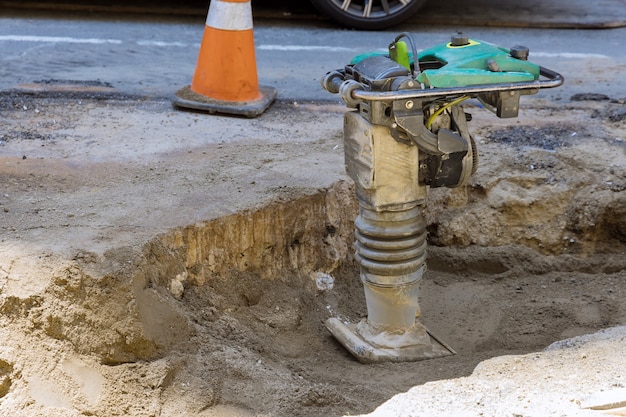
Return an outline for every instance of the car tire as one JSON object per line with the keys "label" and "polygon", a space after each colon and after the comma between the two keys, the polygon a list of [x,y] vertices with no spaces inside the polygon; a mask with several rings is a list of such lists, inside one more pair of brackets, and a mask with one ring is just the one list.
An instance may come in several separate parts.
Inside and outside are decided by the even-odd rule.
{"label": "car tire", "polygon": [[[412,16],[420,9],[426,0],[410,0],[406,3],[399,0],[311,0],[311,3],[321,12],[343,26],[356,29],[369,30],[376,30],[388,28],[398,24]],[[364,12],[367,3],[372,3],[372,8],[367,16]]]}

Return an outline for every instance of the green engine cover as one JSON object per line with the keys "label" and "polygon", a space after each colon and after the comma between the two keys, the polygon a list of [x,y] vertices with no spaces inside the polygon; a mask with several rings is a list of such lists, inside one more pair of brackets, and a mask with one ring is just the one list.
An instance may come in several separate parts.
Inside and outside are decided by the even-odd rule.
{"label": "green engine cover", "polygon": [[[467,45],[456,46],[451,43],[438,45],[418,53],[421,72],[416,79],[427,88],[445,88],[492,84],[526,82],[540,79],[540,66],[531,62],[511,56],[509,50],[484,41],[470,40]],[[371,52],[354,57],[350,64],[355,64],[368,57],[375,55],[387,55],[382,52]],[[396,62],[402,61],[395,53],[393,57]],[[409,53],[409,58],[413,63],[413,57]]]}
{"label": "green engine cover", "polygon": [[436,88],[457,87],[498,83],[505,83],[526,82],[538,79],[540,75],[540,66],[527,61],[512,57],[507,49],[483,41],[469,40],[468,45],[454,46],[450,43],[440,45],[421,51],[418,55],[422,71],[416,79],[428,88]]}

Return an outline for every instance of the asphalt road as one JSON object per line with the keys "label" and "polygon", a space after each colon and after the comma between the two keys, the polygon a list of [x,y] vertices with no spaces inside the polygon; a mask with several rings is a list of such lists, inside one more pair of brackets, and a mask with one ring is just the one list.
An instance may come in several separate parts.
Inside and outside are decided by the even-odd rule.
{"label": "asphalt road", "polygon": [[[80,14],[53,14],[22,11],[12,14],[4,12],[0,18],[0,91],[6,91],[37,83],[56,81],[110,86],[120,93],[166,98],[182,86],[190,82],[196,63],[205,17]],[[439,26],[416,25],[413,21],[388,31],[368,32],[345,30],[322,19],[255,19],[255,36],[258,72],[261,84],[277,87],[279,99],[298,101],[335,100],[319,87],[319,80],[327,71],[343,67],[356,54],[385,48],[398,32],[411,32],[419,49],[449,41],[451,34],[460,29],[473,38],[507,47],[522,44],[530,48],[532,61],[562,73],[566,79],[565,87],[539,93],[552,99],[565,99],[578,92],[597,92],[620,98],[626,95],[626,83],[620,75],[626,65],[626,28],[577,30],[569,29]]]}

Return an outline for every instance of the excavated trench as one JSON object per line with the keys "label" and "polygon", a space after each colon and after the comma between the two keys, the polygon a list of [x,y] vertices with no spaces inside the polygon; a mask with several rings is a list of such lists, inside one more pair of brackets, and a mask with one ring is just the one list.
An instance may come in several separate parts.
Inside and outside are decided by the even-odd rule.
{"label": "excavated trench", "polygon": [[[61,416],[72,408],[79,415],[167,416],[172,415],[225,416],[310,416],[367,413],[395,394],[425,382],[468,375],[480,361],[495,356],[541,350],[554,341],[626,323],[626,249],[626,175],[622,141],[594,138],[579,124],[557,120],[532,131],[517,129],[500,136],[482,132],[479,148],[488,162],[465,189],[431,191],[426,212],[429,233],[428,270],[422,285],[420,302],[424,324],[457,351],[455,356],[414,363],[361,365],[330,336],[323,323],[330,316],[356,322],[366,315],[363,291],[353,257],[353,221],[357,208],[351,184],[342,181],[306,196],[170,230],[138,248],[122,247],[100,255],[83,251],[68,259],[49,257],[45,273],[51,277],[40,291],[26,297],[9,291],[10,272],[0,270],[2,335],[24,334],[24,340],[0,351],[0,406],[26,390],[35,403],[59,408]],[[23,356],[27,345],[59,358],[55,366],[46,363],[43,354]],[[46,379],[29,378],[27,388],[21,382],[30,373],[28,367],[45,369]],[[29,258],[12,265],[11,275],[30,269]],[[578,132],[579,141],[573,143],[571,132]],[[519,134],[514,146],[506,141]]]}
{"label": "excavated trench", "polygon": [[[322,323],[331,315],[355,322],[366,315],[362,289],[352,257],[353,224],[356,206],[350,185],[342,182],[311,196],[176,229],[148,243],[139,252],[121,248],[96,261],[85,254],[58,266],[44,295],[23,299],[8,297],[2,306],[2,314],[14,324],[29,327],[40,341],[50,339],[100,363],[91,365],[64,363],[65,375],[73,369],[88,369],[104,381],[112,380],[128,384],[124,390],[119,384],[102,382],[91,394],[83,384],[82,396],[107,399],[84,409],[97,415],[170,415],[176,410],[199,415],[337,415],[369,411],[395,393],[426,381],[468,375],[479,361],[494,356],[539,350],[556,340],[624,323],[626,311],[622,301],[626,287],[626,260],[620,250],[579,256],[564,248],[559,255],[547,255],[515,242],[497,247],[450,247],[430,245],[429,270],[422,286],[421,303],[424,323],[458,352],[454,357],[404,364],[360,365],[330,336]],[[0,395],[10,392],[12,378],[19,378],[10,363],[2,361],[0,369]],[[596,219],[595,226],[613,232],[612,220]],[[431,230],[446,228],[440,223],[430,223]],[[85,381],[90,374],[85,372],[76,380]],[[623,248],[623,241],[612,241]]]}

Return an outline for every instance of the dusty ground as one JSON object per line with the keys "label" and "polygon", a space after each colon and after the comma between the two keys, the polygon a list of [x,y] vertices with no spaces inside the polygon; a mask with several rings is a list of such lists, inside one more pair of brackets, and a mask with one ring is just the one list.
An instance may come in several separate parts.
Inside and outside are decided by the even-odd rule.
{"label": "dusty ground", "polygon": [[[625,108],[621,97],[584,96],[556,104],[528,98],[518,120],[500,120],[480,108],[470,107],[481,166],[469,187],[457,190],[432,190],[428,207],[430,266],[422,288],[421,304],[424,323],[458,352],[456,356],[416,363],[361,365],[333,340],[322,324],[331,315],[356,321],[366,314],[361,287],[351,255],[352,223],[356,207],[342,164],[341,105],[318,103],[277,103],[259,119],[249,120],[175,112],[167,102],[145,102],[131,98],[78,96],[38,97],[14,93],[0,97],[0,416],[313,416],[369,413],[395,394],[425,382],[467,376],[484,359],[541,350],[555,341],[626,323],[626,159]],[[607,389],[626,383],[625,374],[606,379]],[[562,367],[558,353],[543,367]],[[330,275],[335,282],[332,288],[317,285]]]}

